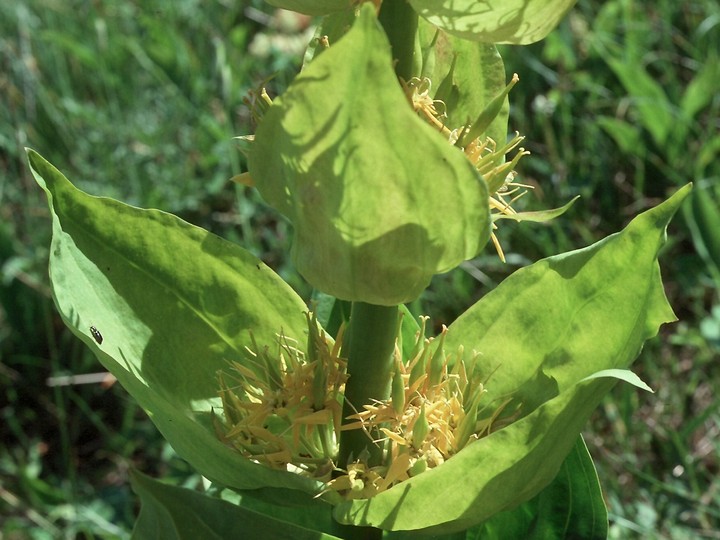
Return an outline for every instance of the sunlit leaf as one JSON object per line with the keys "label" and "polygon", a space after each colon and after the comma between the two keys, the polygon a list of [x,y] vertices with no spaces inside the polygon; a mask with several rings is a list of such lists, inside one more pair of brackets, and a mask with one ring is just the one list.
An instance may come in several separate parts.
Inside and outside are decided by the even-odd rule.
{"label": "sunlit leaf", "polygon": [[489,239],[489,215],[486,186],[466,156],[414,113],[393,72],[389,45],[370,5],[365,6],[350,32],[311,62],[281,97],[276,99],[258,127],[248,166],[261,196],[292,221],[295,231],[291,255],[300,273],[316,288],[343,300],[360,301],[380,305],[392,305],[414,300],[436,273],[446,271],[477,254]]}
{"label": "sunlit leaf", "polygon": [[507,402],[505,417],[513,422],[472,444],[438,468],[427,471],[368,500],[343,503],[334,510],[338,520],[390,529],[422,529],[435,533],[447,533],[469,527],[532,498],[554,478],[587,419],[617,378],[638,382],[623,371],[638,354],[645,340],[657,334],[659,325],[676,319],[665,298],[656,257],[664,242],[667,223],[690,190],[686,186],[666,202],[636,218],[626,229],[589,247],[543,260],[515,273],[450,325],[445,345],[452,351],[462,344],[466,350],[480,353],[475,372],[486,382],[488,408],[483,413],[489,417],[500,403]]}
{"label": "sunlit leaf", "polygon": [[[48,196],[53,224],[50,271],[55,303],[66,325],[90,347],[102,363],[149,414],[154,423],[179,454],[206,477],[236,488],[293,487],[311,492],[322,488],[320,484],[290,473],[277,471],[251,462],[219,442],[210,423],[211,408],[220,411],[216,371],[227,369],[229,360],[242,360],[241,350],[250,343],[250,330],[260,344],[273,345],[279,331],[301,339],[306,331],[305,304],[270,268],[238,246],[158,210],[141,210],[110,199],[92,197],[73,187],[61,173],[32,150],[27,153],[33,174]],[[101,344],[93,337],[90,328],[94,326],[103,337]]]}
{"label": "sunlit leaf", "polygon": [[503,540],[507,538],[522,538],[526,540],[544,540],[550,538],[581,538],[585,540],[603,540],[607,538],[608,516],[597,474],[592,459],[582,438],[578,437],[575,445],[564,461],[556,478],[534,498],[512,510],[499,513],[479,526],[467,531],[467,540]]}
{"label": "sunlit leaf", "polygon": [[567,11],[574,5],[576,0],[409,0],[416,11],[431,23],[454,35],[466,39],[494,43],[528,44],[540,40],[556,27]]}

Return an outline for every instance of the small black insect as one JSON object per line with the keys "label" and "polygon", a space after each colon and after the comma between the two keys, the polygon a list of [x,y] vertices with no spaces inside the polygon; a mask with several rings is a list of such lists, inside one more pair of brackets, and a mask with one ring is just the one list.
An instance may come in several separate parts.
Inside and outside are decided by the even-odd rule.
{"label": "small black insect", "polygon": [[92,326],[91,325],[90,330],[91,334],[95,340],[98,344],[102,344],[103,340],[103,338],[102,334],[98,331],[96,327]]}

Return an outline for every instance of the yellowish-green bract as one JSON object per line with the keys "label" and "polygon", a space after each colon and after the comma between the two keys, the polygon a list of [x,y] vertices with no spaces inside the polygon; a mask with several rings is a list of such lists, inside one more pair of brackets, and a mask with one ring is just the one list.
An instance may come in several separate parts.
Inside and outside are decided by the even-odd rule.
{"label": "yellowish-green bract", "polygon": [[291,256],[299,271],[315,288],[341,299],[388,306],[412,301],[426,288],[434,274],[450,270],[480,251],[489,238],[490,224],[487,187],[468,159],[412,111],[393,71],[388,41],[378,24],[370,5],[363,9],[351,31],[311,63],[263,116],[249,158],[249,170],[259,191],[268,202],[291,220],[295,233]]}

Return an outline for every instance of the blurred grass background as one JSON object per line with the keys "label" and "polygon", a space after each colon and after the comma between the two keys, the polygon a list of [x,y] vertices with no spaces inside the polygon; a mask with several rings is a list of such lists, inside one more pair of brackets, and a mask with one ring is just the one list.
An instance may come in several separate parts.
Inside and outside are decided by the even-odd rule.
{"label": "blurred grass background", "polygon": [[[267,262],[304,295],[309,292],[286,259],[289,229],[251,190],[226,182],[245,167],[231,137],[252,132],[243,96],[275,73],[268,85],[271,96],[283,91],[297,69],[311,20],[278,15],[259,0],[165,1],[16,0],[0,3],[0,437],[0,538],[127,538],[138,507],[126,479],[130,466],[193,488],[202,482],[159,437],[149,420],[118,385],[72,384],[57,378],[100,371],[100,365],[61,324],[52,304],[46,269],[51,229],[45,201],[25,165],[23,146],[38,150],[84,190],[141,206],[162,208],[239,243]],[[667,293],[681,322],[663,328],[659,338],[648,343],[634,368],[657,392],[652,395],[618,385],[585,431],[609,504],[612,538],[720,538],[720,365],[720,310],[716,251],[720,230],[710,227],[720,200],[720,7],[715,0],[581,0],[558,30],[541,43],[525,47],[502,47],[508,73],[519,72],[522,81],[511,93],[511,129],[523,132],[532,155],[521,162],[521,179],[536,189],[521,201],[530,208],[556,207],[579,193],[582,197],[567,214],[549,225],[512,224],[499,231],[509,262],[503,266],[490,248],[452,273],[436,277],[420,304],[437,325],[448,322],[518,267],[542,257],[583,246],[620,229],[638,212],[653,206],[690,180],[701,194],[673,222],[661,262]]]}

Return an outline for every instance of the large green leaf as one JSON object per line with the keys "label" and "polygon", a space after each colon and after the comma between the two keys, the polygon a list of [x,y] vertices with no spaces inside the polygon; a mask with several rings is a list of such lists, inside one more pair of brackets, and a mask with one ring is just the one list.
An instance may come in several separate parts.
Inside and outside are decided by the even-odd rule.
{"label": "large green leaf", "polygon": [[137,472],[133,472],[131,476],[133,488],[143,501],[141,511],[133,531],[133,538],[140,540],[160,539],[167,540],[223,540],[231,538],[262,538],[280,540],[340,540],[335,536],[296,525],[283,520],[282,512],[270,516],[215,498],[191,490],[163,484]]}
{"label": "large green leaf", "polygon": [[437,469],[430,470],[370,499],[343,503],[335,508],[335,517],[342,521],[391,529],[422,529],[444,533],[470,527],[533,497],[554,478],[586,420],[618,376],[629,382],[638,383],[618,369],[628,366],[637,355],[645,340],[657,333],[658,325],[675,319],[662,290],[657,255],[664,242],[667,223],[690,190],[687,186],[661,205],[637,217],[625,230],[587,248],[547,259],[516,272],[451,325],[445,343],[449,351],[463,343],[465,350],[480,353],[476,371],[487,384],[487,415],[504,400],[511,400],[505,411],[517,413],[515,422],[472,444]]}
{"label": "large green leaf", "polygon": [[451,325],[447,343],[451,350],[462,342],[466,350],[477,350],[482,356],[476,367],[483,380],[489,379],[487,386],[489,398],[499,400],[512,395],[528,412],[534,406],[570,388],[578,381],[598,371],[615,368],[627,368],[638,354],[644,341],[655,335],[660,324],[676,320],[664,294],[656,255],[664,243],[666,225],[690,190],[686,186],[663,204],[638,216],[622,231],[586,248],[548,258],[515,272],[498,287],[469,309]]}
{"label": "large green leaf", "polygon": [[493,43],[527,44],[540,40],[556,27],[567,11],[575,4],[575,0],[408,0],[418,14],[449,33],[465,39]]}
{"label": "large green leaf", "polygon": [[[306,331],[305,304],[271,269],[241,248],[169,214],[155,210],[141,210],[110,199],[93,197],[76,189],[60,172],[32,150],[27,153],[34,177],[48,195],[53,224],[50,273],[56,305],[67,326],[83,340],[145,410],[176,451],[206,477],[235,488],[292,487],[313,492],[322,486],[290,473],[275,471],[252,462],[220,443],[211,426],[211,407],[218,408],[216,371],[227,368],[227,361],[242,359],[241,351],[248,344],[251,330],[259,344],[273,345],[278,332],[301,339]],[[92,337],[91,326],[102,336],[101,344]]]}
{"label": "large green leaf", "polygon": [[446,271],[478,253],[489,238],[489,212],[486,185],[466,157],[412,111],[392,69],[389,44],[370,6],[364,6],[351,31],[307,65],[284,95],[275,101],[260,123],[249,159],[250,173],[263,197],[292,221],[295,231],[292,253],[297,269],[316,288],[341,299],[384,305],[400,304],[417,298],[435,273]]}
{"label": "large green leaf", "polygon": [[565,538],[581,538],[585,540],[604,540],[607,536],[607,514],[595,468],[582,437],[578,437],[574,447],[563,463],[556,478],[534,498],[512,510],[501,512],[479,525],[460,532],[428,536],[424,535],[420,536],[416,531],[397,531],[387,532],[384,537],[390,540],[412,540],[420,538],[432,538],[432,540],[499,540],[512,539],[543,540]]}
{"label": "large green leaf", "polygon": [[603,540],[607,538],[608,518],[597,474],[592,459],[582,438],[580,436],[563,463],[556,478],[534,498],[512,510],[499,513],[481,525],[467,532],[467,540],[503,540],[507,538],[521,538],[529,540],[539,540],[563,538],[581,538],[585,540]]}

